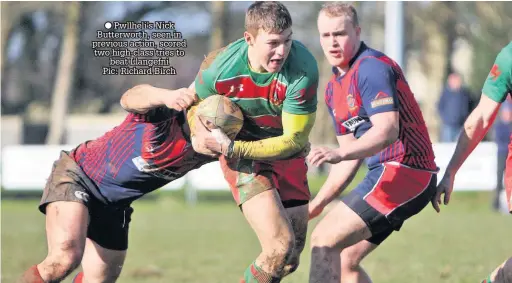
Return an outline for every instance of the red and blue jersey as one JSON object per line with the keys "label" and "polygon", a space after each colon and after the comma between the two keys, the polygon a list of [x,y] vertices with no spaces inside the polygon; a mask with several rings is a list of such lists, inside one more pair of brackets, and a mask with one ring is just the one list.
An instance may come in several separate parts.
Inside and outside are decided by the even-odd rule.
{"label": "red and blue jersey", "polygon": [[344,74],[339,74],[337,68],[333,68],[334,74],[328,84],[325,93],[325,101],[332,117],[337,135],[353,134],[357,139],[372,127],[370,117],[376,114],[391,111],[399,111],[399,136],[395,142],[380,152],[368,158],[367,163],[370,169],[375,167],[385,162],[394,161],[415,168],[433,171],[437,170],[431,141],[421,111],[407,82],[400,67],[391,59],[381,52],[370,48],[361,42],[361,47],[351,61],[349,70]]}
{"label": "red and blue jersey", "polygon": [[157,189],[172,181],[181,177],[191,170],[213,160],[208,157],[198,154],[194,151],[188,138],[183,131],[182,125],[185,121],[184,114],[165,107],[151,110],[145,114],[138,114],[130,113],[121,124],[98,139],[82,143],[69,154],[98,188],[92,192],[104,204],[128,204],[145,194]]}

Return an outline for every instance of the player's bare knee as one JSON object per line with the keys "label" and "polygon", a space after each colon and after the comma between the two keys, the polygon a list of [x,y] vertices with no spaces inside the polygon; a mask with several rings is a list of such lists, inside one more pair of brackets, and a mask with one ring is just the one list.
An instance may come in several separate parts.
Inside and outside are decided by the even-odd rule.
{"label": "player's bare knee", "polygon": [[298,255],[294,254],[288,261],[286,265],[284,270],[286,275],[294,272],[298,269],[300,262],[300,258]]}
{"label": "player's bare knee", "polygon": [[66,254],[55,254],[50,256],[49,256],[40,264],[42,268],[43,272],[41,273],[47,273],[43,276],[46,278],[49,278],[51,282],[55,281],[59,281],[63,279],[77,268],[80,264],[80,258],[74,255]]}
{"label": "player's bare knee", "polygon": [[315,248],[319,247],[334,248],[336,244],[335,239],[331,236],[329,232],[322,229],[322,227],[317,226],[314,230],[311,236],[311,240],[310,245],[312,249]]}
{"label": "player's bare knee", "polygon": [[353,249],[348,248],[348,249],[343,250],[341,254],[341,264],[342,272],[344,271],[348,272],[353,271],[357,271],[360,267],[360,265],[362,258],[360,251]]}
{"label": "player's bare knee", "polygon": [[284,235],[279,238],[277,238],[270,244],[263,248],[262,254],[264,258],[268,265],[272,267],[272,269],[276,269],[283,268],[292,256],[293,255],[294,245],[295,240],[293,234],[288,235]]}
{"label": "player's bare knee", "polygon": [[65,240],[58,245],[58,249],[54,251],[47,257],[47,263],[58,268],[60,273],[70,273],[80,265],[81,260],[83,256],[84,248],[82,244],[75,240]]}

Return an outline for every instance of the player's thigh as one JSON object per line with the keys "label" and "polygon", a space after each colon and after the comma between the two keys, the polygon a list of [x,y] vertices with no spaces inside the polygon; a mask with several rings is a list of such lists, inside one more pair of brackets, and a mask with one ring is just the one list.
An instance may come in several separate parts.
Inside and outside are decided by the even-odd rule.
{"label": "player's thigh", "polygon": [[285,210],[275,189],[271,189],[260,193],[254,196],[242,204],[242,211],[249,224],[257,236],[264,251],[268,249],[283,248],[280,246],[285,246],[286,249],[291,244],[293,244],[293,232]]}
{"label": "player's thigh", "polygon": [[264,250],[278,248],[275,246],[287,246],[294,241],[293,231],[281,199],[277,190],[277,180],[275,169],[271,163],[242,159],[226,159],[222,157],[219,160],[226,180],[229,185],[236,203],[240,206],[248,222],[256,234]]}
{"label": "player's thigh", "polygon": [[357,267],[364,258],[378,247],[378,245],[368,241],[369,240],[364,240],[355,244],[344,249],[341,253],[341,261],[342,269],[345,268],[351,269]]}
{"label": "player's thigh", "polygon": [[227,159],[222,156],[219,160],[224,176],[230,187],[233,197],[238,205],[240,206],[255,196],[268,190],[277,189],[277,182],[273,167],[270,163],[244,159]]}
{"label": "player's thigh", "polygon": [[82,261],[82,266],[85,278],[88,283],[93,283],[114,282],[119,276],[122,270],[126,255],[126,250],[114,250],[105,248],[99,245],[99,244],[88,238],[86,241],[85,252]]}
{"label": "player's thigh", "polygon": [[48,255],[53,261],[57,260],[64,264],[68,264],[72,265],[78,263],[83,254],[85,243],[88,219],[88,210],[86,206],[78,202],[64,201],[56,201],[47,205],[46,210],[46,228],[48,248]]}
{"label": "player's thigh", "polygon": [[414,169],[390,163],[371,169],[360,184],[348,195],[341,200],[356,213],[367,225],[374,236],[382,235],[393,230],[399,230],[405,220],[420,212],[429,202],[435,192],[437,179],[435,174],[431,172]]}
{"label": "player's thigh", "polygon": [[87,227],[89,219],[88,212],[89,196],[87,191],[81,184],[78,178],[81,173],[76,164],[66,153],[62,152],[60,158],[54,163],[52,171],[47,181],[43,194],[39,208],[46,216],[46,226],[49,256],[62,256],[61,261],[75,261],[80,259],[84,249]]}
{"label": "player's thigh", "polygon": [[308,185],[307,174],[308,169],[304,158],[294,158],[296,159],[282,160],[271,162],[277,181],[277,188],[282,202],[292,225],[295,237],[295,246],[294,253],[297,257],[301,253],[304,247],[306,238],[309,218],[308,209],[308,204],[311,196]]}
{"label": "player's thigh", "polygon": [[342,249],[357,243],[362,240],[368,239],[372,234],[363,219],[343,202],[340,202],[331,210],[327,214],[317,225],[313,231],[311,243],[313,247],[321,247],[340,248]]}
{"label": "player's thigh", "polygon": [[293,158],[295,159],[284,160],[280,160],[270,163],[274,171],[277,182],[277,188],[282,201],[285,208],[308,204],[311,197],[307,176],[308,169],[305,158]]}
{"label": "player's thigh", "polygon": [[110,250],[125,251],[128,247],[128,240],[129,226],[131,221],[131,217],[133,212],[133,208],[129,206],[116,207],[97,204],[99,205],[90,205],[90,222],[87,233],[87,238],[91,239],[99,246]]}

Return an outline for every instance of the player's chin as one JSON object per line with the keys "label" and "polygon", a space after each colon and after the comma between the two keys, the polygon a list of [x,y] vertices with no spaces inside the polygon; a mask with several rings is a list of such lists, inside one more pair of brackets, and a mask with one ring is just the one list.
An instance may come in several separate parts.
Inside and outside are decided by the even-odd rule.
{"label": "player's chin", "polygon": [[275,64],[272,63],[268,64],[265,68],[267,72],[271,73],[275,73],[279,72],[282,68],[283,64]]}
{"label": "player's chin", "polygon": [[344,60],[343,61],[343,57],[338,57],[328,56],[327,58],[329,62],[332,66],[340,66],[342,65]]}

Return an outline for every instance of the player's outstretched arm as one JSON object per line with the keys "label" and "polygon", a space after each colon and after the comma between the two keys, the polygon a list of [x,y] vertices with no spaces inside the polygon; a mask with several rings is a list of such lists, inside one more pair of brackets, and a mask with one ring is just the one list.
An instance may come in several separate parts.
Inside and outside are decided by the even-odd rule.
{"label": "player's outstretched arm", "polygon": [[152,109],[163,106],[179,111],[183,111],[192,105],[197,99],[197,97],[192,84],[189,88],[182,88],[175,90],[170,90],[156,87],[146,84],[141,85],[138,85],[126,91],[122,96],[120,102],[121,105],[126,111],[143,114]]}
{"label": "player's outstretched arm", "polygon": [[441,195],[444,194],[444,205],[449,203],[451,194],[453,190],[454,179],[457,172],[467,158],[478,144],[484,137],[492,125],[498,113],[501,104],[512,91],[512,41],[501,50],[497,56],[493,65],[483,86],[481,98],[479,103],[466,120],[462,131],[457,142],[455,151],[448,165],[444,176],[437,188],[437,191],[431,201],[434,209],[440,213]]}
{"label": "player's outstretched arm", "polygon": [[453,185],[456,173],[474,149],[481,141],[485,136],[492,125],[498,113],[501,104],[491,99],[487,95],[483,94],[478,105],[477,106],[468,117],[460,134],[457,143],[454,153],[451,158],[444,175],[438,186],[436,194],[432,200],[432,205],[437,212],[440,212],[441,196],[444,193],[444,204],[447,205],[449,203],[451,194],[453,190]]}
{"label": "player's outstretched arm", "polygon": [[[340,195],[352,181],[356,174],[364,159],[358,160],[348,160],[342,161],[332,166],[327,179],[314,199],[310,202],[309,209],[309,215],[310,219],[318,216],[329,203]],[[336,137],[341,148],[348,141],[354,141],[355,137],[351,134]]]}

